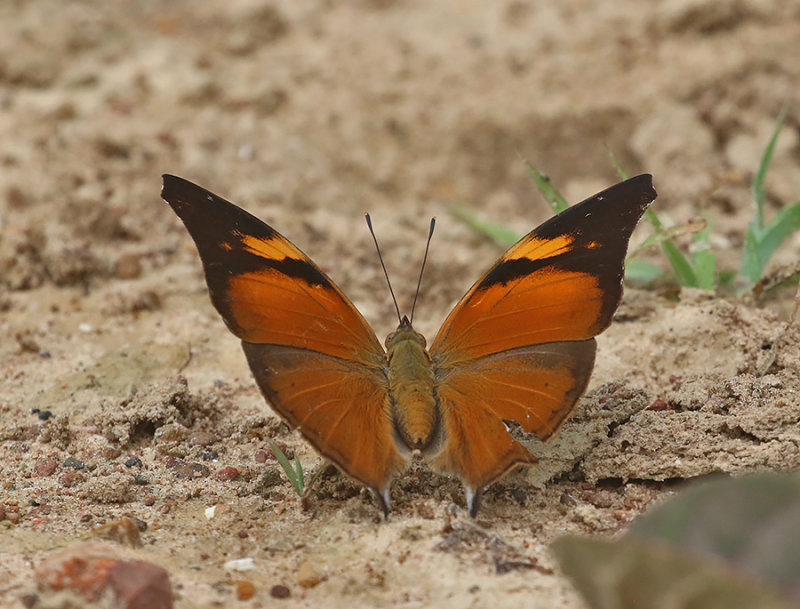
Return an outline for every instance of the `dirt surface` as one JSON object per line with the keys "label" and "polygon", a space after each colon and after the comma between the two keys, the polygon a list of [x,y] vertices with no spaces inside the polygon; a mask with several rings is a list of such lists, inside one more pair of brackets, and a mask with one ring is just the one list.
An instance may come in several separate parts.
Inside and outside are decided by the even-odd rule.
{"label": "dirt surface", "polygon": [[[502,251],[445,212],[450,201],[523,233],[550,216],[517,157],[522,154],[547,172],[572,202],[618,181],[605,153],[610,146],[629,173],[651,172],[660,195],[653,208],[669,223],[707,213],[719,266],[735,270],[752,207],[749,183],[783,102],[792,103],[767,181],[770,213],[799,197],[800,4],[781,0],[490,2],[264,2],[237,0],[223,2],[1,2],[0,8],[0,606],[94,606],[42,588],[33,571],[51,552],[99,535],[94,529],[127,516],[140,526],[142,546],[117,538],[118,553],[167,568],[178,607],[246,606],[331,607],[391,606],[583,608],[547,551],[548,542],[567,532],[612,535],[687,479],[718,472],[797,469],[800,464],[800,323],[786,330],[794,288],[737,300],[694,290],[628,289],[614,325],[599,340],[598,361],[589,391],[558,438],[546,446],[530,442],[542,465],[510,475],[488,490],[477,521],[466,516],[460,484],[416,466],[393,483],[394,513],[384,522],[371,495],[334,471],[325,471],[306,500],[297,499],[267,448],[274,437],[311,471],[322,461],[269,410],[256,390],[237,340],[225,328],[208,300],[199,260],[184,227],[159,197],[160,173],[170,172],[200,183],[267,220],[323,265],[382,336],[394,329],[393,310],[361,213],[370,210],[403,311],[409,309],[430,215],[440,218],[415,323],[430,339],[452,304]],[[778,250],[767,272],[776,277],[798,262],[799,234]],[[255,569],[238,571],[228,561],[252,557]]]}

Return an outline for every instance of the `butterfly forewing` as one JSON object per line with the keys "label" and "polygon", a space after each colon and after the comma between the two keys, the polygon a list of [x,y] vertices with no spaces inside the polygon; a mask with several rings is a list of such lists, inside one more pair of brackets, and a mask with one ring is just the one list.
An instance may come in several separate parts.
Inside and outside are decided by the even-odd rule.
{"label": "butterfly forewing", "polygon": [[[520,463],[534,463],[534,457],[510,435],[506,421],[517,421],[523,430],[545,440],[557,431],[586,387],[593,366],[596,344],[593,337],[608,326],[621,297],[623,266],[628,241],[637,222],[655,196],[650,176],[642,175],[612,187],[556,216],[520,240],[473,286],[450,313],[431,346],[430,359],[420,347],[421,361],[391,362],[366,321],[328,277],[296,247],[260,220],[212,193],[181,178],[165,175],[162,195],[185,223],[200,252],[212,301],[233,333],[239,337],[259,388],[274,408],[300,431],[313,446],[351,476],[376,490],[386,510],[390,478],[405,467],[409,452],[397,430],[411,405],[430,404],[436,411],[421,413],[434,422],[422,452],[436,468],[460,476],[466,486],[470,513],[475,516],[481,489]],[[433,389],[410,374],[393,394],[388,375],[392,365],[407,371],[422,361],[429,376],[433,372]],[[414,392],[419,384],[435,394],[416,399]]]}
{"label": "butterfly forewing", "polygon": [[383,349],[367,322],[338,288],[306,255],[276,231],[249,213],[206,190],[181,178],[165,174],[161,195],[172,207],[185,224],[196,244],[202,260],[212,301],[231,331],[242,340],[300,347],[336,356],[363,360],[382,367]]}
{"label": "butterfly forewing", "polygon": [[517,421],[524,430],[545,440],[551,437],[565,420],[589,382],[597,343],[592,338],[608,326],[621,298],[624,260],[630,235],[655,194],[650,175],[642,175],[610,188],[570,208],[537,228],[514,245],[467,293],[448,316],[431,347],[442,414],[443,441],[439,452],[431,457],[432,466],[460,475],[475,502],[482,489],[519,463],[531,463],[532,457],[512,438],[503,421]]}
{"label": "butterfly forewing", "polygon": [[303,434],[315,448],[351,476],[377,491],[386,508],[389,480],[405,463],[394,441],[383,348],[363,317],[325,274],[295,246],[260,220],[212,193],[181,178],[165,175],[162,196],[182,219],[195,242],[202,259],[211,299],[231,331],[240,338],[255,380],[271,405]]}
{"label": "butterfly forewing", "polygon": [[431,355],[443,366],[517,347],[556,341],[588,339],[603,331],[608,326],[621,298],[624,259],[630,235],[647,207],[656,196],[650,175],[641,175],[616,185],[566,210],[540,226],[511,247],[489,271],[469,290],[445,320],[431,347]]}

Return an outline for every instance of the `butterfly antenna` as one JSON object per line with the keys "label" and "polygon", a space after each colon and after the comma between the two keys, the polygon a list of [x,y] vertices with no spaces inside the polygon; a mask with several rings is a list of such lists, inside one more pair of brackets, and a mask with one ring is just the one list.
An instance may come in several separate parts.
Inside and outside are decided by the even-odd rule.
{"label": "butterfly antenna", "polygon": [[428,255],[430,244],[434,230],[436,217],[432,217],[430,223],[429,234],[427,240],[425,252],[419,276],[418,283],[412,307],[410,318],[410,322],[413,322],[414,313],[417,301],[421,286],[422,279]]}
{"label": "butterfly antenna", "polygon": [[385,275],[392,299],[396,309],[398,319],[402,324],[402,319],[399,307],[390,281],[389,276],[382,257],[381,251],[376,238],[371,221],[370,215],[365,212],[365,219],[375,244],[380,263]]}

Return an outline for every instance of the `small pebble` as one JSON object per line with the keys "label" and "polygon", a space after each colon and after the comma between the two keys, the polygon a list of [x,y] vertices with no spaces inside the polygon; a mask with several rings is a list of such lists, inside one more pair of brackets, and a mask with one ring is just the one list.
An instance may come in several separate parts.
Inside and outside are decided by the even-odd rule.
{"label": "small pebble", "polygon": [[155,503],[155,498],[153,497],[148,497],[143,500],[143,504],[146,506],[153,506]]}
{"label": "small pebble", "polygon": [[36,460],[34,467],[34,472],[41,477],[46,477],[52,475],[56,470],[58,466],[58,462],[54,459],[50,458],[41,458]]}
{"label": "small pebble", "polygon": [[134,480],[135,484],[140,485],[148,485],[150,484],[150,480],[148,476],[140,473],[135,475]]}
{"label": "small pebble", "polygon": [[236,588],[237,600],[243,601],[252,599],[255,594],[255,585],[248,581],[235,581]]}
{"label": "small pebble", "polygon": [[218,439],[216,435],[212,433],[203,431],[193,432],[189,437],[189,443],[194,446],[201,446],[205,447],[216,442]]}
{"label": "small pebble", "polygon": [[584,499],[596,507],[601,508],[608,508],[612,506],[614,502],[614,496],[607,490],[600,490],[595,492],[588,492],[584,494]]}
{"label": "small pebble", "polygon": [[114,265],[114,273],[117,278],[124,279],[133,279],[139,277],[142,272],[142,266],[140,260],[140,256],[135,254],[124,254],[118,259]]}
{"label": "small pebble", "polygon": [[311,588],[317,586],[321,581],[321,577],[315,566],[310,561],[305,561],[299,566],[297,576],[297,583],[304,588]]}
{"label": "small pebble", "polygon": [[268,457],[267,452],[263,450],[260,450],[255,452],[254,458],[257,463],[264,463],[267,461]]}
{"label": "small pebble", "polygon": [[215,450],[209,450],[211,451],[206,451],[202,452],[200,456],[203,461],[207,461],[216,460],[219,456],[218,452]]}
{"label": "small pebble", "polygon": [[249,535],[247,531],[245,530],[239,530],[237,534],[238,537],[243,539],[248,537]]}
{"label": "small pebble", "polygon": [[662,411],[671,410],[669,405],[664,399],[658,398],[653,401],[653,403],[646,408],[646,410],[655,411]]}
{"label": "small pebble", "polygon": [[48,410],[41,410],[37,412],[37,415],[39,419],[45,421],[52,417],[52,412]]}
{"label": "small pebble", "polygon": [[223,566],[225,569],[238,572],[252,570],[256,568],[253,558],[247,557],[248,558],[235,559],[225,562]]}
{"label": "small pebble", "polygon": [[85,468],[85,463],[73,457],[69,457],[63,462],[63,466],[71,468],[75,470],[81,470]]}
{"label": "small pebble", "polygon": [[124,464],[127,467],[141,467],[142,465],[142,460],[137,457],[132,457],[128,459],[127,459]]}
{"label": "small pebble", "polygon": [[232,467],[227,467],[217,471],[213,476],[214,480],[225,481],[230,481],[234,480],[239,477],[239,469]]}
{"label": "small pebble", "polygon": [[291,593],[288,587],[282,584],[278,584],[273,586],[270,591],[270,594],[273,598],[284,599],[289,597]]}

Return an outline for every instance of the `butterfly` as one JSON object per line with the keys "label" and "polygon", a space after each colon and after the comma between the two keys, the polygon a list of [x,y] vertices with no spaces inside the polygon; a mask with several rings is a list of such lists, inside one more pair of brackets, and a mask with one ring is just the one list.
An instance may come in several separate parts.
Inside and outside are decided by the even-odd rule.
{"label": "butterfly", "polygon": [[518,465],[535,463],[535,458],[510,434],[507,421],[516,421],[524,431],[546,441],[557,432],[586,388],[595,362],[596,336],[608,327],[621,298],[625,255],[632,231],[656,195],[650,175],[643,174],[615,185],[563,211],[521,238],[473,285],[449,313],[429,348],[406,316],[382,346],[368,322],[318,265],[278,232],[254,216],[209,191],[180,177],[164,175],[161,195],[184,223],[199,250],[212,303],[241,344],[254,377],[267,402],[325,457],[350,476],[373,490],[386,515],[390,509],[390,482],[418,454],[436,470],[461,478],[470,515],[476,516],[482,490]]}

